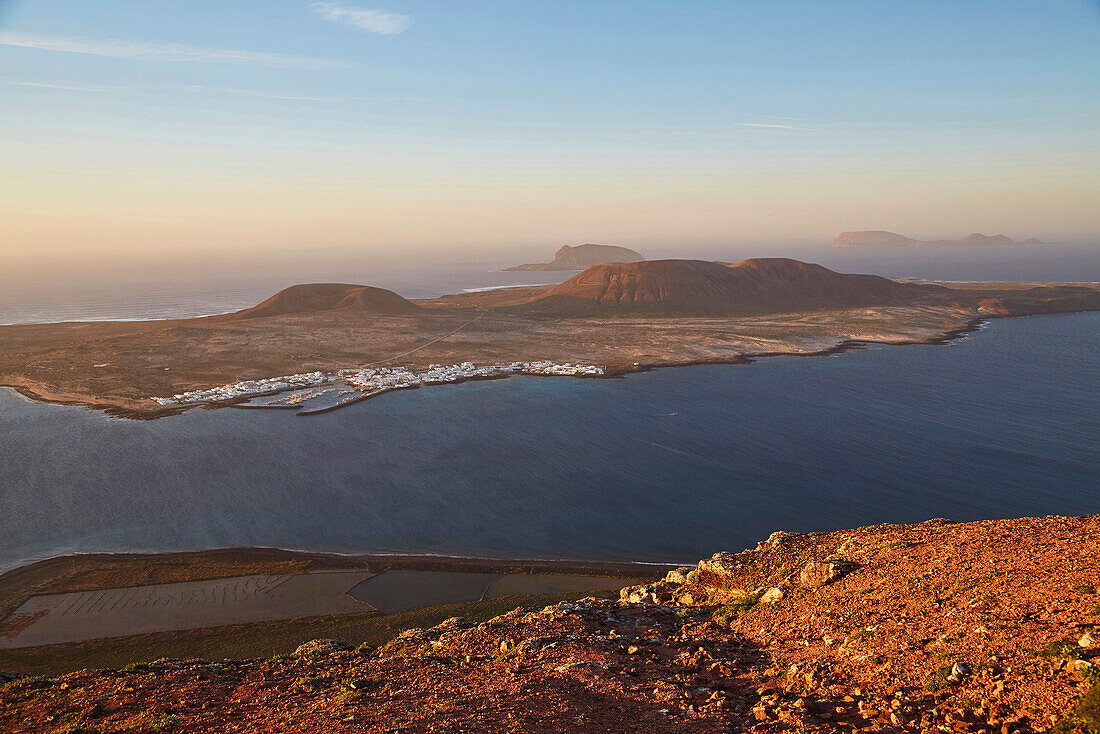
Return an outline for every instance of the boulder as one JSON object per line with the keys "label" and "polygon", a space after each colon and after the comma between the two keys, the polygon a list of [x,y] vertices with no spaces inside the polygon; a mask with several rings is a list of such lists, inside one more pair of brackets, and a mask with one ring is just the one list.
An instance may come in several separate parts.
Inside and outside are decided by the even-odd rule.
{"label": "boulder", "polygon": [[619,600],[635,604],[643,603],[648,604],[670,604],[681,589],[681,584],[664,581],[658,581],[653,583],[642,584],[637,587],[629,587],[619,590]]}
{"label": "boulder", "polygon": [[674,597],[674,593],[679,589],[680,585],[670,583],[666,581],[662,581],[652,584],[648,587],[650,595],[653,601],[658,604],[666,604],[672,601]]}
{"label": "boulder", "polygon": [[1090,632],[1086,632],[1078,641],[1078,646],[1085,649],[1092,649],[1100,647],[1100,640]]}
{"label": "boulder", "polygon": [[673,584],[677,584],[681,585],[687,582],[688,576],[694,569],[691,567],[682,567],[671,571],[666,574],[664,581]]}
{"label": "boulder", "polygon": [[746,591],[733,581],[744,570],[739,554],[727,552],[719,552],[699,563],[697,568],[688,575],[687,585],[696,604],[724,604],[739,600],[746,595]]}
{"label": "boulder", "polygon": [[[743,572],[743,566],[738,553],[720,552],[707,559],[700,561],[696,568],[682,567],[668,572],[663,580],[649,584],[627,587],[620,590],[620,598],[623,602],[689,606],[724,604],[744,598],[749,593],[734,584],[735,575]],[[759,594],[766,590],[761,588]]]}
{"label": "boulder", "polygon": [[715,576],[719,579],[731,576],[743,567],[737,554],[728,552],[717,552],[711,558],[700,561],[697,568],[699,579],[704,583],[711,581]]}
{"label": "boulder", "polygon": [[770,604],[781,601],[786,595],[786,591],[780,587],[769,587],[759,596],[759,603]]}
{"label": "boulder", "polygon": [[315,639],[298,646],[293,653],[298,656],[312,657],[331,654],[337,652],[351,651],[352,647],[349,644],[341,640],[333,639]]}
{"label": "boulder", "polygon": [[831,561],[810,561],[801,571],[799,581],[802,586],[810,588],[815,588],[827,585],[841,578],[857,568],[858,564],[849,561],[839,560]]}
{"label": "boulder", "polygon": [[652,597],[648,585],[639,585],[626,587],[620,590],[620,600],[631,603],[643,603],[651,601]]}
{"label": "boulder", "polygon": [[463,630],[474,626],[463,617],[451,617],[438,624],[431,629],[440,631]]}
{"label": "boulder", "polygon": [[961,662],[955,662],[952,667],[950,673],[947,677],[947,680],[953,683],[957,683],[962,679],[970,675],[971,671],[971,667],[967,663]]}
{"label": "boulder", "polygon": [[706,602],[706,597],[701,595],[686,592],[676,597],[676,602],[682,606],[692,606],[701,605]]}
{"label": "boulder", "polygon": [[756,550],[763,550],[767,548],[771,548],[791,542],[802,536],[801,534],[784,531],[775,531],[766,540],[757,544]]}

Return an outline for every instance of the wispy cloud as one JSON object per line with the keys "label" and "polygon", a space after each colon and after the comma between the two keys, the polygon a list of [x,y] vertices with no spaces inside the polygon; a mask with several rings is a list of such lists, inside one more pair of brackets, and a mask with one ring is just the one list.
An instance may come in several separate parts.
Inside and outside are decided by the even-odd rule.
{"label": "wispy cloud", "polygon": [[224,87],[215,87],[200,85],[186,85],[181,88],[190,91],[205,92],[279,100],[311,102],[337,102],[354,101],[366,99],[362,97],[314,96],[286,94],[238,88]]}
{"label": "wispy cloud", "polygon": [[393,35],[402,33],[412,24],[411,16],[374,9],[365,9],[347,8],[331,2],[317,2],[310,6],[319,15],[327,21],[345,24],[374,33],[384,35]]}
{"label": "wispy cloud", "polygon": [[136,43],[121,41],[103,41],[47,37],[0,31],[0,45],[128,59],[253,64],[301,68],[336,68],[348,66],[345,62],[330,59],[262,52],[209,48],[173,43]]}
{"label": "wispy cloud", "polygon": [[801,127],[785,124],[763,123],[756,123],[744,122],[740,125],[750,127],[765,128],[804,131],[811,131],[810,128]]}
{"label": "wispy cloud", "polygon": [[413,101],[421,98],[413,97],[320,96],[284,93],[243,88],[200,85],[167,85],[163,86],[149,85],[130,86],[106,85],[83,85],[8,79],[4,80],[0,79],[1,82],[17,86],[65,91],[90,92],[118,91],[126,93],[140,93],[172,91],[203,93],[311,103],[335,103],[373,101]]}
{"label": "wispy cloud", "polygon": [[90,92],[99,92],[108,89],[108,87],[102,86],[80,85],[61,84],[24,81],[14,81],[10,83],[19,86],[50,89],[56,90]]}

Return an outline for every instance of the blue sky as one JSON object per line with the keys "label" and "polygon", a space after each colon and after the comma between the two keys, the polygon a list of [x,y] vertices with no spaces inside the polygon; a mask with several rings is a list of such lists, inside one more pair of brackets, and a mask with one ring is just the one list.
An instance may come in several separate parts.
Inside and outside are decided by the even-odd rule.
{"label": "blue sky", "polygon": [[955,236],[977,230],[1060,239],[1088,238],[1100,231],[1100,5],[1094,2],[575,2],[336,2],[0,1],[0,152],[9,163],[0,189],[4,239],[46,253],[121,253],[143,248],[275,248],[532,246],[592,240],[686,248],[699,242],[831,239],[838,229],[885,228],[917,236]]}

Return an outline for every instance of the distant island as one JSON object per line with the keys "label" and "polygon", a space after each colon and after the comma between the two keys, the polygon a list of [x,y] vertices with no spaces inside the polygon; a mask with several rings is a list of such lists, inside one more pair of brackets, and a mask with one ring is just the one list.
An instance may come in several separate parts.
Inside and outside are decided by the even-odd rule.
{"label": "distant island", "polygon": [[[409,300],[390,290],[357,284],[323,283],[293,285],[255,306],[219,316],[171,320],[8,325],[0,327],[0,383],[38,400],[91,406],[135,418],[156,418],[198,406],[219,407],[294,389],[331,388],[336,407],[400,389],[514,375],[608,377],[657,367],[709,363],[743,363],[759,356],[827,354],[863,343],[938,343],[993,317],[1100,310],[1100,284],[933,283],[836,272],[822,266],[786,258],[755,258],[733,264],[686,259],[598,263],[558,285],[524,286]],[[301,407],[291,399],[278,399],[282,408]]]}
{"label": "distant island", "polygon": [[832,243],[838,247],[884,247],[960,246],[1015,245],[1038,245],[1044,243],[1034,237],[1023,241],[1016,241],[1001,234],[990,236],[978,233],[973,233],[959,240],[942,239],[930,241],[916,240],[897,233],[885,231],[844,231]]}
{"label": "distant island", "polygon": [[619,246],[590,244],[583,244],[578,246],[564,246],[557,251],[553,261],[545,263],[526,264],[505,268],[506,271],[580,271],[597,264],[613,262],[637,262],[646,260],[641,254],[631,249]]}

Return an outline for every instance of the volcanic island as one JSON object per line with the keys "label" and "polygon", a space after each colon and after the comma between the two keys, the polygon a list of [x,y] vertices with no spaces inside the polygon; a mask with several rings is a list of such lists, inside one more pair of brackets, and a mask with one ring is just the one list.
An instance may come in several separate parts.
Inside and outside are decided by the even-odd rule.
{"label": "volcanic island", "polygon": [[736,263],[680,259],[598,263],[558,285],[523,286],[413,300],[384,289],[363,285],[330,283],[293,285],[252,308],[233,313],[176,320],[20,324],[0,327],[0,383],[36,400],[89,406],[132,418],[156,418],[193,407],[222,407],[293,389],[336,385],[347,393],[341,404],[394,389],[522,374],[610,377],[657,367],[746,362],[761,356],[826,354],[868,343],[938,343],[970,330],[987,318],[1100,310],[1100,285],[1087,283],[937,283],[834,272],[822,266],[785,258],[755,258]]}

